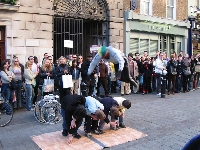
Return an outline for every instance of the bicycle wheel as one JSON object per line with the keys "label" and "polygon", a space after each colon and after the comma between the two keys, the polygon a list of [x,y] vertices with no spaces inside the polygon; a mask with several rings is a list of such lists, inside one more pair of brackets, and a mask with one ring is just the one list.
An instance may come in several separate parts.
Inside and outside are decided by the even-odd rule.
{"label": "bicycle wheel", "polygon": [[13,109],[11,105],[7,102],[3,102],[5,103],[0,104],[0,126],[3,127],[10,123],[11,119],[12,121],[13,115]]}

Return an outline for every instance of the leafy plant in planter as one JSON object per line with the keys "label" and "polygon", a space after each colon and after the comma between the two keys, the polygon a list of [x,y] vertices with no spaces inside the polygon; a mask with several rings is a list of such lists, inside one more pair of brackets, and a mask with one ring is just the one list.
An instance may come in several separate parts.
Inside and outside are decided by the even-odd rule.
{"label": "leafy plant in planter", "polygon": [[4,3],[13,4],[13,6],[16,2],[16,0],[0,0],[0,2]]}

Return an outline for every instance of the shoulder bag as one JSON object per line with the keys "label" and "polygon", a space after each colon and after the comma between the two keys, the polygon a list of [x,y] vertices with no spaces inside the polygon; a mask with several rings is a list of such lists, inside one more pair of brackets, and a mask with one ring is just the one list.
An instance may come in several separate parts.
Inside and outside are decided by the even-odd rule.
{"label": "shoulder bag", "polygon": [[[13,88],[13,90],[17,88],[16,82],[12,79],[9,85],[12,90]],[[5,71],[4,71],[7,75],[8,76],[9,76]]]}

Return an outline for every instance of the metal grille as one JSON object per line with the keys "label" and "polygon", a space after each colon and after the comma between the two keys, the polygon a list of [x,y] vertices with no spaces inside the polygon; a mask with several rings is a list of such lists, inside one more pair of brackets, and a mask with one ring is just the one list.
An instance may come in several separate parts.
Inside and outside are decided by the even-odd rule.
{"label": "metal grille", "polygon": [[[61,17],[54,17],[54,58],[56,59],[60,57],[60,56],[64,56],[70,54],[83,54],[83,19],[77,19]],[[73,42],[73,48],[65,48],[64,45],[64,40],[72,40]]]}
{"label": "metal grille", "polygon": [[[90,46],[93,45],[103,45],[107,46],[109,42],[108,33],[108,28],[109,23],[100,21],[88,20],[69,18],[68,18],[56,16],[54,18],[54,59],[61,57],[59,56],[63,56],[71,54],[80,54],[84,56],[85,57],[90,51]],[[72,40],[73,42],[73,48],[68,48],[64,47],[64,40]]]}

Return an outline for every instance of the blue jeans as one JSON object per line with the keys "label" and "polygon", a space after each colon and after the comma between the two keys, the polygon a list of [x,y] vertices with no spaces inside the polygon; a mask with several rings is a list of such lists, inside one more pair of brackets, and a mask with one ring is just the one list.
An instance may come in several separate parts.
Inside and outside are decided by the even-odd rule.
{"label": "blue jeans", "polygon": [[194,78],[194,74],[190,74],[192,75],[189,75],[188,88],[188,90],[193,90],[193,84]]}
{"label": "blue jeans", "polygon": [[17,87],[15,91],[16,97],[16,101],[14,103],[14,108],[21,108],[22,107],[21,98],[21,94],[22,82],[18,82],[17,85]]}
{"label": "blue jeans", "polygon": [[26,84],[26,91],[27,95],[26,100],[26,104],[27,110],[29,110],[30,111],[32,106],[32,102],[33,90],[32,84]]}
{"label": "blue jeans", "polygon": [[67,124],[65,115],[65,111],[62,107],[61,109],[61,114],[63,118],[63,122],[62,125],[63,129],[66,129],[67,131]]}
{"label": "blue jeans", "polygon": [[2,95],[6,102],[9,102],[11,105],[13,102],[14,94],[14,90],[11,90],[9,86],[9,83],[3,83],[2,86],[1,91]]}
{"label": "blue jeans", "polygon": [[176,83],[177,83],[176,86],[176,92],[180,92],[182,87],[182,75],[180,76],[178,75],[176,79],[177,80]]}

